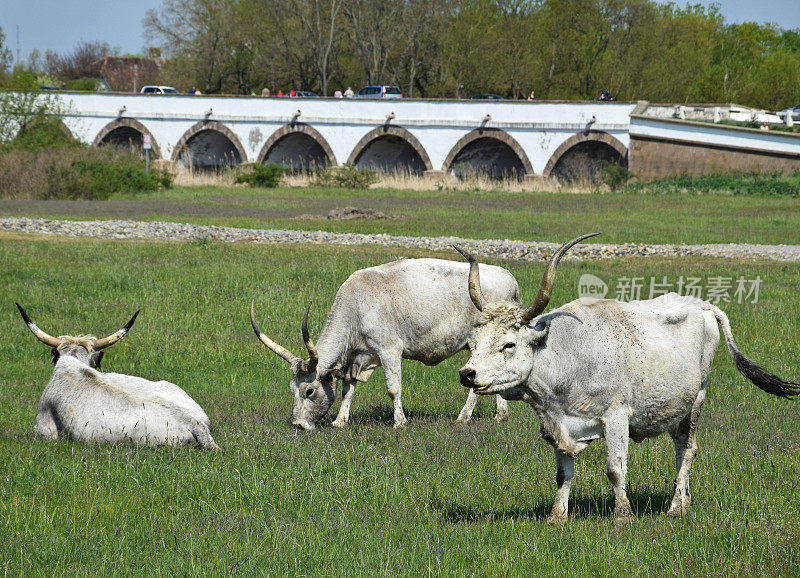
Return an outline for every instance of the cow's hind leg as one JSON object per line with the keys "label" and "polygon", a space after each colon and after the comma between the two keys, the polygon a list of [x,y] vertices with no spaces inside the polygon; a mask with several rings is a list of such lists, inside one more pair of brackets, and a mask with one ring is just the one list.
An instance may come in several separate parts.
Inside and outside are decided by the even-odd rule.
{"label": "cow's hind leg", "polygon": [[59,428],[52,411],[49,409],[40,409],[37,415],[34,431],[36,436],[41,439],[52,440],[58,439],[59,435]]}
{"label": "cow's hind leg", "polygon": [[342,385],[342,402],[337,416],[332,425],[335,427],[344,427],[349,421],[349,416],[352,399],[354,394],[356,381],[354,380],[343,380]]}
{"label": "cow's hind leg", "polygon": [[674,496],[672,500],[668,515],[681,517],[687,514],[692,501],[692,496],[689,485],[689,475],[693,459],[697,451],[696,430],[705,396],[705,384],[693,404],[691,411],[680,423],[672,434],[676,455],[676,487]]}
{"label": "cow's hind leg", "polygon": [[626,408],[619,408],[608,412],[604,418],[604,433],[607,450],[607,474],[613,486],[615,495],[615,507],[614,516],[616,522],[626,522],[635,518],[626,494],[627,458],[629,434],[629,420]]}
{"label": "cow's hind leg", "polygon": [[550,513],[547,518],[547,523],[553,525],[562,523],[567,520],[568,512],[568,499],[571,485],[574,474],[574,458],[571,456],[555,448],[555,452],[557,471],[557,488],[555,501]]}
{"label": "cow's hind leg", "polygon": [[402,403],[401,366],[401,356],[400,352],[394,352],[381,357],[381,363],[383,367],[386,381],[387,391],[389,396],[393,403],[394,413],[394,428],[402,428],[407,424],[407,420],[404,414]]}

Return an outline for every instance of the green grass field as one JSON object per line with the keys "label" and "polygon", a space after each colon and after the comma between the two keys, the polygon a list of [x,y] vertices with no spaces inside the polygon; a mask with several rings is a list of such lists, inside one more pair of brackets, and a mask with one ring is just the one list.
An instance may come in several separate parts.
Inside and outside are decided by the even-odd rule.
{"label": "green grass field", "polygon": [[[319,332],[339,284],[358,268],[422,253],[398,249],[357,247],[225,245],[213,242],[180,243],[50,239],[0,234],[0,325],[4,339],[0,360],[0,564],[3,574],[237,574],[354,576],[487,575],[797,575],[800,569],[800,405],[766,395],[737,374],[723,346],[718,353],[699,430],[700,450],[692,468],[695,504],[683,521],[665,517],[675,473],[672,441],[666,436],[630,446],[629,495],[638,521],[622,527],[612,524],[613,493],[605,475],[604,444],[596,443],[578,458],[569,523],[557,529],[543,523],[554,498],[555,472],[551,448],[540,439],[534,411],[514,402],[509,423],[494,424],[492,399],[482,399],[472,425],[453,425],[466,396],[456,378],[464,353],[433,368],[404,363],[404,405],[410,422],[404,432],[392,429],[392,413],[380,370],[355,393],[349,429],[330,428],[339,401],[314,436],[295,431],[289,424],[291,402],[286,364],[257,342],[249,325],[248,304],[254,297],[264,331],[296,353],[303,352],[299,323],[306,304],[312,300],[311,331]],[[177,382],[207,410],[221,451],[207,454],[195,450],[92,446],[35,440],[32,433],[39,397],[52,372],[48,350],[34,338],[20,319],[13,302],[18,300],[41,327],[52,334],[112,333],[140,306],[143,311],[128,337],[107,351],[102,369]],[[575,298],[580,274],[593,273],[610,283],[623,276],[762,277],[763,283],[758,304],[724,304],[741,350],[783,377],[800,378],[800,265],[732,260],[637,258],[561,265],[552,302],[555,306]],[[517,276],[524,298],[534,298],[542,266],[499,261]],[[567,238],[553,219],[552,228],[540,233],[549,240]],[[576,203],[600,202],[602,197],[576,197]],[[726,199],[726,212],[745,210]],[[667,241],[648,228],[645,237]]]}
{"label": "green grass field", "polygon": [[[304,188],[255,189],[211,187],[178,188],[162,193],[94,202],[0,200],[0,214],[79,219],[133,218],[140,220],[161,220],[254,228],[280,228],[422,236],[450,235],[482,239],[506,238],[530,241],[552,240],[572,237],[576,231],[602,230],[604,243],[720,243],[741,242],[775,244],[800,244],[800,197],[680,193],[664,185],[665,194],[609,193],[605,194],[525,193],[490,191],[423,191],[376,189],[364,191]],[[330,210],[348,206],[377,210],[398,218],[387,220],[329,220],[325,218]]]}

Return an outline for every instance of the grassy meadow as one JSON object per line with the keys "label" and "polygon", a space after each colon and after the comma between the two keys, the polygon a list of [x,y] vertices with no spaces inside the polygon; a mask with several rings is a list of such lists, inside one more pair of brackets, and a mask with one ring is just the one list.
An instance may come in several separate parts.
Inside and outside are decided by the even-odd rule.
{"label": "grassy meadow", "polygon": [[[107,201],[41,201],[0,199],[0,215],[54,218],[165,220],[198,224],[256,228],[296,229],[420,236],[450,235],[481,239],[508,238],[529,241],[537,241],[572,238],[577,231],[602,230],[604,243],[722,243],[739,242],[777,244],[800,244],[800,197],[789,195],[707,193],[704,188],[688,191],[681,182],[664,181],[647,189],[644,185],[631,192],[592,194],[490,190],[422,190],[377,188],[366,190],[343,190],[308,187],[282,187],[271,189],[214,186],[180,187],[157,193],[117,194]],[[328,211],[349,206],[380,211],[393,218],[376,220],[327,220]],[[800,182],[786,185],[800,190]]]}
{"label": "grassy meadow", "polygon": [[[0,566],[3,575],[150,574],[154,575],[243,574],[318,576],[525,575],[798,575],[800,567],[800,405],[764,394],[736,373],[723,345],[718,352],[698,435],[700,449],[693,466],[694,505],[687,519],[666,518],[675,473],[673,445],[668,435],[630,446],[628,493],[638,521],[625,527],[612,524],[613,493],[605,474],[603,441],[594,444],[577,459],[569,523],[555,529],[544,524],[556,490],[552,449],[540,439],[537,418],[531,408],[512,401],[510,422],[495,424],[493,399],[482,399],[471,425],[453,424],[466,396],[456,377],[465,353],[432,368],[404,362],[404,404],[409,423],[404,432],[392,429],[392,413],[380,370],[357,389],[347,430],[330,428],[338,402],[313,436],[291,428],[287,365],[254,338],[247,314],[252,297],[264,331],[297,354],[303,353],[299,322],[307,302],[313,301],[310,329],[317,336],[338,287],[353,270],[422,252],[388,248],[80,240],[0,234],[0,325],[5,344],[0,351]],[[48,349],[34,338],[19,317],[13,302],[18,300],[41,328],[52,334],[109,334],[123,325],[138,307],[143,312],[127,337],[107,351],[102,369],[177,382],[206,409],[221,451],[92,446],[35,440],[32,433],[39,397],[52,372]],[[800,378],[800,264],[704,259],[632,258],[561,265],[552,301],[556,306],[576,297],[579,275],[592,272],[612,285],[620,277],[728,276],[763,279],[758,304],[723,303],[742,351],[781,376]],[[749,198],[728,198],[720,213],[741,217],[726,221],[729,232],[739,224],[760,242],[772,242],[770,218],[787,242],[797,242],[797,215],[789,213],[791,199],[758,199],[761,216],[748,216]],[[529,211],[528,238],[563,239],[620,211],[618,229],[605,242],[639,231],[614,197],[603,216],[578,218],[577,207],[567,223],[539,214],[536,195],[518,199]],[[429,232],[449,209],[443,202],[440,214],[404,220],[341,225]],[[517,276],[524,298],[533,299],[541,277],[541,265],[499,261]],[[714,239],[714,223],[701,227],[694,213],[712,212],[713,202],[701,198],[695,211],[681,208],[699,241]],[[659,215],[650,215],[640,241],[667,242]],[[470,225],[491,236],[494,216],[452,231],[440,222],[435,234],[467,234]],[[554,208],[603,202],[604,196],[554,198]],[[524,238],[521,217],[499,236]],[[627,196],[627,203],[652,206],[664,199]],[[285,227],[286,220],[257,224]],[[257,202],[272,203],[266,192]]]}

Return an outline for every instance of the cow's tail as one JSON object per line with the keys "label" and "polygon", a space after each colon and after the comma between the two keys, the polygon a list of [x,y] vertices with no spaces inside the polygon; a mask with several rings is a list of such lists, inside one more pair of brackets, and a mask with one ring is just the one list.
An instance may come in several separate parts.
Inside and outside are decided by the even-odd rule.
{"label": "cow's tail", "polygon": [[727,347],[738,371],[759,388],[768,393],[780,397],[789,398],[800,394],[800,384],[783,380],[779,377],[766,371],[756,363],[747,357],[738,349],[732,334],[728,317],[722,310],[706,302],[704,308],[713,312],[717,321],[721,325]]}

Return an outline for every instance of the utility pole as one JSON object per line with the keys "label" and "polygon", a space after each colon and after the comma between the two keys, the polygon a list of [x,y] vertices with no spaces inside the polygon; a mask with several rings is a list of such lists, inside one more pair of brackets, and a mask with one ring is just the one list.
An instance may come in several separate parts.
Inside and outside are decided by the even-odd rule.
{"label": "utility pole", "polygon": [[17,35],[17,39],[16,60],[16,64],[19,65],[20,63],[20,35],[19,26],[17,23],[16,29]]}

